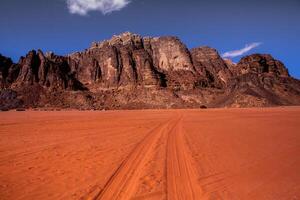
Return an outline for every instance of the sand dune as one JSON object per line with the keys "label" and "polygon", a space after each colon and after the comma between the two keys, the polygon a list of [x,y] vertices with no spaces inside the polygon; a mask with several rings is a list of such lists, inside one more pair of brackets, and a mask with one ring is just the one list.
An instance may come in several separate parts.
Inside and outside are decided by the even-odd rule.
{"label": "sand dune", "polygon": [[93,200],[122,199],[167,199],[172,200],[207,199],[257,199],[287,199],[295,200],[300,199],[300,107],[288,108],[240,109],[184,110],[166,110],[89,112],[75,111],[45,112],[32,111],[0,113],[0,199],[89,199]]}

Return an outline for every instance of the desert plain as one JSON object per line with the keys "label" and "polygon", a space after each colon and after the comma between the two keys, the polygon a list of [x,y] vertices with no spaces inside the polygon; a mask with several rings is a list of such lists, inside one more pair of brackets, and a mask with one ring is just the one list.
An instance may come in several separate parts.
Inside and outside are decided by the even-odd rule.
{"label": "desert plain", "polygon": [[0,113],[0,200],[9,200],[88,199],[92,200],[129,199],[140,199],[199,200],[203,199],[254,200],[300,200],[300,107],[279,107],[273,108],[182,110],[95,111],[31,111],[19,112],[13,111]]}

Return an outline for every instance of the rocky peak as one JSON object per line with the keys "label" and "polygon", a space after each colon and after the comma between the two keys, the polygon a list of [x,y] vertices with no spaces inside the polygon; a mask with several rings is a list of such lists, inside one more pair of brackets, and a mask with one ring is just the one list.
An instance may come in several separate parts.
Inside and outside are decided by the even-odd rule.
{"label": "rocky peak", "polygon": [[13,63],[11,59],[11,58],[6,57],[1,54],[0,55],[0,69],[2,69],[9,66],[13,64]]}
{"label": "rocky peak", "polygon": [[[184,71],[188,71],[194,76],[195,71],[189,51],[183,43],[176,37],[168,36],[152,38],[147,36],[143,38],[139,35],[127,32],[122,34],[113,36],[112,39],[93,44],[91,48],[81,53],[76,53],[69,55],[69,61],[72,71],[76,71],[76,77],[83,83],[88,85],[93,84],[98,84],[98,87],[110,87],[131,86],[144,85],[145,82],[148,88],[150,83],[154,86],[163,86],[167,80],[169,84],[187,82],[189,80],[182,80],[182,77],[176,72]],[[195,82],[195,78],[192,78],[191,85]],[[166,80],[162,77],[166,77]]]}
{"label": "rocky peak", "polygon": [[197,52],[197,54],[198,58],[205,61],[209,59],[219,59],[220,56],[217,50],[208,46],[200,46],[202,47],[198,47],[191,49],[192,53],[193,51]]}
{"label": "rocky peak", "polygon": [[262,74],[267,74],[272,75],[276,77],[281,76],[285,77],[289,77],[289,74],[287,69],[281,61],[274,59],[271,55],[267,54],[254,54],[242,58],[236,67],[237,71],[241,74],[251,73]]}
{"label": "rocky peak", "polygon": [[47,88],[68,89],[82,89],[81,84],[74,78],[67,61],[67,58],[63,56],[58,56],[53,53],[47,53],[46,55],[40,50],[36,51],[34,50],[30,50],[25,57],[21,57],[18,64],[19,70],[16,81],[13,83],[14,87],[20,87],[26,85],[34,85],[38,84]]}
{"label": "rocky peak", "polygon": [[30,50],[25,57],[21,57],[19,61],[19,64],[21,68],[20,74],[18,78],[18,81],[21,83],[26,83],[33,84],[34,82],[38,82],[38,73],[40,62],[39,56],[35,50]]}
{"label": "rocky peak", "polygon": [[0,53],[0,88],[3,88],[5,86],[6,82],[6,78],[8,77],[9,73],[9,69],[12,65],[13,63],[11,59],[7,57],[3,56]]}
{"label": "rocky peak", "polygon": [[125,32],[119,35],[114,35],[111,39],[102,41],[100,42],[93,42],[90,49],[101,48],[102,48],[105,46],[132,46],[138,49],[143,47],[142,37],[140,35],[131,33],[129,32]]}

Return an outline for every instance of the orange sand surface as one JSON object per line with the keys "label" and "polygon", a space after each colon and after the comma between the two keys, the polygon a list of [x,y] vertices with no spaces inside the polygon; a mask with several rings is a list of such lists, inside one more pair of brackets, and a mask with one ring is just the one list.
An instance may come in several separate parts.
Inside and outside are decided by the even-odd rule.
{"label": "orange sand surface", "polygon": [[113,111],[102,112],[94,111],[48,111],[4,112],[0,113],[0,199],[52,200],[61,199],[105,199],[160,199],[179,200],[224,199],[233,200],[237,199],[246,200],[296,200],[300,199],[300,107],[290,107],[287,108],[239,109],[177,110]]}

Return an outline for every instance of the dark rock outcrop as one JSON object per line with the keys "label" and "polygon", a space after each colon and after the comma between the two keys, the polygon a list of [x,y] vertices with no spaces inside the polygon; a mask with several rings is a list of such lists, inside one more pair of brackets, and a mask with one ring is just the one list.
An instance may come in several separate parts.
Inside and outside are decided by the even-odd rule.
{"label": "dark rock outcrop", "polygon": [[16,80],[13,84],[13,87],[22,87],[22,86],[38,84],[47,88],[56,89],[63,89],[80,90],[84,88],[79,81],[74,78],[74,74],[72,74],[71,70],[66,58],[62,56],[58,56],[48,52],[45,56],[41,50],[36,51],[32,50],[25,57],[21,57],[18,64],[20,71]]}
{"label": "dark rock outcrop", "polygon": [[6,87],[7,83],[6,83],[7,81],[6,80],[9,74],[9,70],[10,68],[13,64],[12,60],[11,59],[1,55],[0,53],[0,88],[2,88]]}
{"label": "dark rock outcrop", "polygon": [[200,47],[190,50],[176,37],[169,36],[159,37],[143,37],[128,32],[120,35],[115,35],[111,39],[100,42],[94,42],[91,47],[82,52],[73,53],[67,56],[58,56],[52,53],[44,53],[40,50],[36,51],[32,50],[15,65],[10,59],[0,55],[0,65],[1,107],[5,108],[26,107],[53,107],[87,109],[120,109],[125,108],[129,109],[148,108],[179,108],[222,107],[226,106],[235,107],[289,105],[300,105],[300,81],[291,77],[283,63],[266,54],[255,54],[242,58],[240,62],[236,64],[229,60],[223,59],[215,49],[208,47]]}

